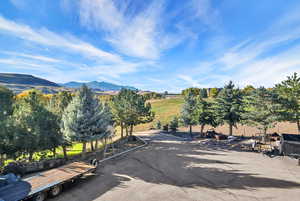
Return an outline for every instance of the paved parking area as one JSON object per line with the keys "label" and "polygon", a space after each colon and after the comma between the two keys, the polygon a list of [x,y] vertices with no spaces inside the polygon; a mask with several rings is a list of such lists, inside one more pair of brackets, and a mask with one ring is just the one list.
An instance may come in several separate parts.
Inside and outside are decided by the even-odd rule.
{"label": "paved parking area", "polygon": [[226,200],[257,201],[283,200],[294,201],[300,201],[300,167],[289,163],[285,163],[281,158],[269,158],[256,153],[241,152],[225,150],[216,150],[203,147],[197,142],[186,141],[169,135],[140,133],[141,136],[151,143],[149,145],[126,156],[121,157],[108,162],[98,170],[96,175],[82,181],[68,189],[58,197],[51,200],[58,201],[174,201],[222,201]]}

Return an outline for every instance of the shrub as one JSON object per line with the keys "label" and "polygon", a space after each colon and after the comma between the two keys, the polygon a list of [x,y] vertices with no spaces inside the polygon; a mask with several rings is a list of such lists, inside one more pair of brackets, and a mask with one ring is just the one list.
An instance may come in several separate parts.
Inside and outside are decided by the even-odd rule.
{"label": "shrub", "polygon": [[171,120],[170,125],[169,127],[172,132],[176,132],[178,128],[179,123],[178,118],[179,117],[175,117]]}
{"label": "shrub", "polygon": [[161,129],[161,125],[162,126],[160,121],[158,120],[155,125],[155,128],[159,130]]}
{"label": "shrub", "polygon": [[169,130],[169,126],[170,125],[166,124],[164,125],[163,126],[163,131],[168,132]]}

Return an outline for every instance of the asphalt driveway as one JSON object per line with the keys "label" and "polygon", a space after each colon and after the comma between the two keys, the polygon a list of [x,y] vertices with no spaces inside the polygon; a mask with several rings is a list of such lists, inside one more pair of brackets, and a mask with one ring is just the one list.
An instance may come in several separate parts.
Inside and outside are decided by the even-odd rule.
{"label": "asphalt driveway", "polygon": [[256,153],[209,149],[201,146],[199,142],[183,140],[169,135],[145,133],[138,134],[149,142],[149,145],[126,156],[122,156],[118,158],[108,162],[103,166],[99,168],[96,175],[81,181],[66,190],[58,197],[51,200],[58,201],[152,201],[215,201],[234,200],[249,201],[247,200],[264,201],[277,200],[300,201],[300,167],[286,162],[279,158],[269,158]]}

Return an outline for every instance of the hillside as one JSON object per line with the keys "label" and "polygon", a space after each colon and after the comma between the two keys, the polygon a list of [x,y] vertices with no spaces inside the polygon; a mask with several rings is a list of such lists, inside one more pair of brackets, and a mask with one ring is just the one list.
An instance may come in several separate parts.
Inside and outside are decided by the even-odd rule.
{"label": "hillside", "polygon": [[118,85],[106,82],[100,82],[94,81],[85,83],[81,82],[70,82],[63,84],[57,84],[48,80],[30,75],[26,74],[1,73],[0,74],[0,85],[2,85],[10,89],[16,93],[19,93],[25,90],[36,88],[37,88],[45,93],[55,93],[61,89],[64,88],[69,88],[76,89],[85,84],[92,89],[97,92],[104,92],[111,91],[115,92],[119,91],[123,88],[134,90],[138,90],[135,87]]}
{"label": "hillside", "polygon": [[0,73],[0,83],[11,84],[31,85],[38,86],[44,86],[55,87],[59,87],[59,85],[55,83],[42,78],[39,78],[31,75],[23,74],[18,74],[4,73]]}
{"label": "hillside", "polygon": [[101,82],[94,81],[90,82],[86,82],[88,83],[80,82],[70,82],[62,84],[60,85],[69,88],[78,88],[84,84],[86,84],[86,85],[94,90],[99,91],[118,91],[122,89],[123,88],[134,90],[138,90],[135,88],[130,86],[126,86],[118,85],[106,82]]}
{"label": "hillside", "polygon": [[183,102],[183,97],[179,96],[177,97],[170,98],[164,99],[154,100],[148,101],[151,103],[152,109],[152,110],[155,114],[155,119],[153,122],[139,125],[134,128],[135,131],[142,131],[150,129],[158,120],[163,124],[169,123],[174,116],[179,116]]}

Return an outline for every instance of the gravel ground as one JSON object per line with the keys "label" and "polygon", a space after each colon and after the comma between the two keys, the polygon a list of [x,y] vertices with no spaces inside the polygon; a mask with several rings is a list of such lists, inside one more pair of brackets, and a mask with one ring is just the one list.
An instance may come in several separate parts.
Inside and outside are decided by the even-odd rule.
{"label": "gravel ground", "polygon": [[203,144],[196,141],[186,141],[171,135],[140,133],[139,135],[151,143],[144,148],[108,162],[97,170],[96,175],[87,178],[67,189],[58,197],[50,200],[57,201],[111,201],[115,200],[122,201],[221,201],[227,200],[256,201],[284,200],[293,201],[300,201],[300,166],[287,162],[280,158],[269,158],[256,153],[236,151],[203,146]]}

